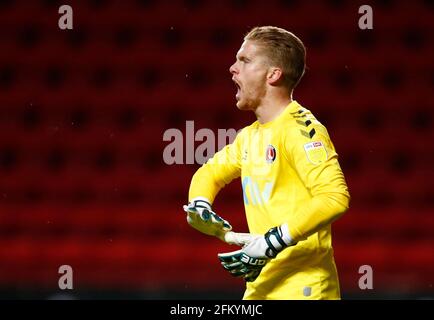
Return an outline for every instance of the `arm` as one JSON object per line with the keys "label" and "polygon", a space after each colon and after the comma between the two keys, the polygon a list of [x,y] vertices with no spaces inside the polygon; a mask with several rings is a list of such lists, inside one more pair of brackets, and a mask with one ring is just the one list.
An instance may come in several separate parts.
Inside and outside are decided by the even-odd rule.
{"label": "arm", "polygon": [[217,194],[223,187],[241,174],[241,163],[240,152],[242,145],[240,135],[238,135],[233,143],[226,146],[220,151],[215,154],[210,160],[197,170],[192,179],[189,192],[189,204],[183,208],[187,213],[187,222],[195,229],[205,234],[215,236],[221,240],[229,244],[246,245],[252,238],[251,234],[231,232],[232,228],[229,222],[223,219],[212,210],[211,206]]}
{"label": "arm", "polygon": [[306,238],[334,221],[338,218],[348,209],[350,197],[343,173],[337,159],[337,154],[325,128],[321,125],[315,126],[316,132],[314,136],[310,139],[299,134],[300,131],[298,127],[285,142],[287,159],[289,160],[301,180],[312,197],[305,205],[300,207],[299,210],[289,217],[287,223],[290,235],[293,242],[297,242]]}
{"label": "arm", "polygon": [[235,139],[233,143],[226,146],[216,154],[197,170],[192,179],[189,191],[189,201],[199,197],[207,199],[211,205],[214,201],[215,197],[222,188],[233,180],[241,175],[241,156],[240,158],[242,144],[241,140],[242,131]]}

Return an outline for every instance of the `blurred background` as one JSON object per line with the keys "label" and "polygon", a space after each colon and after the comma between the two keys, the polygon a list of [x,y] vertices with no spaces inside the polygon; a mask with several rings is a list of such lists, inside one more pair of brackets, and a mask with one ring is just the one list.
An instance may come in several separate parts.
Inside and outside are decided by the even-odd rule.
{"label": "blurred background", "polygon": [[[239,112],[235,106],[235,89],[228,70],[246,32],[256,25],[276,25],[295,32],[306,44],[308,69],[293,97],[311,110],[328,129],[337,150],[352,197],[351,210],[333,225],[333,241],[343,299],[399,298],[422,299],[434,298],[434,155],[433,140],[434,97],[434,1],[373,1],[229,0],[217,1],[191,0],[159,1],[155,0],[27,1],[1,0],[0,5],[0,299],[241,299],[244,287],[243,281],[229,277],[218,262],[217,253],[236,249],[198,233],[186,224],[181,205],[186,204],[189,182],[199,164],[165,164],[162,151],[170,143],[162,140],[165,130],[176,128],[183,132],[185,144],[186,121],[194,120],[195,129],[240,129],[255,120],[253,114]],[[241,184],[239,179],[221,191],[214,208],[240,231],[247,231],[243,210]],[[373,30],[360,30],[358,8],[365,4],[373,6]],[[59,30],[59,6],[69,4],[73,10],[73,30]],[[73,290],[59,290],[59,270],[63,264],[73,268]],[[373,290],[361,290],[358,284],[362,264],[373,268]]]}

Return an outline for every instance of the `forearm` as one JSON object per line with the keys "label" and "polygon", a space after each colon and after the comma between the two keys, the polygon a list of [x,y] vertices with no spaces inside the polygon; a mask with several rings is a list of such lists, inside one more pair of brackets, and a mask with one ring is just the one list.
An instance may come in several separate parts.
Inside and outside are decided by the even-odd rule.
{"label": "forearm", "polygon": [[223,188],[224,184],[218,182],[214,177],[212,170],[207,165],[203,165],[205,166],[200,167],[193,176],[191,182],[189,190],[189,197],[188,195],[189,201],[195,198],[199,197],[203,197],[207,199],[211,204],[213,203],[215,198],[219,191]]}
{"label": "forearm", "polygon": [[330,224],[344,214],[349,207],[349,202],[350,198],[348,194],[344,193],[327,193],[314,196],[309,202],[308,202],[294,215],[287,221],[290,235],[293,241],[297,242],[305,239],[309,236]]}
{"label": "forearm", "polygon": [[205,163],[194,175],[191,182],[189,193],[189,204],[183,208],[187,213],[187,221],[192,227],[205,234],[215,236],[221,240],[229,244],[234,244],[242,246],[250,242],[256,236],[246,233],[239,233],[233,232],[230,223],[212,211],[211,206],[218,192],[230,181],[232,177],[226,180],[221,177],[218,179],[214,178],[213,168],[209,165]]}

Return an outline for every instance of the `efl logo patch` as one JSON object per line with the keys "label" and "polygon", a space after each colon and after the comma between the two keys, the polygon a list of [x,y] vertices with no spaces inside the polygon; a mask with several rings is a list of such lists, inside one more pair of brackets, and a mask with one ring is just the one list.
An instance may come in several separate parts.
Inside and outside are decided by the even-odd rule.
{"label": "efl logo patch", "polygon": [[275,148],[271,145],[268,145],[267,149],[266,150],[266,162],[269,163],[273,163],[276,157],[276,152]]}
{"label": "efl logo patch", "polygon": [[326,161],[328,157],[327,152],[322,142],[311,142],[304,145],[304,148],[308,159],[311,163],[316,165],[322,163]]}

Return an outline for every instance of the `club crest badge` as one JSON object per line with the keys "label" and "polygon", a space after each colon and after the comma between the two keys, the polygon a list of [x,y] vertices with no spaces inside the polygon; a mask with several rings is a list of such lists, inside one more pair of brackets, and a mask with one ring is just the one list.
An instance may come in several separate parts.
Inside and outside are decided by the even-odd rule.
{"label": "club crest badge", "polygon": [[272,163],[273,163],[276,158],[276,150],[273,145],[268,145],[266,151],[266,162],[271,164]]}

